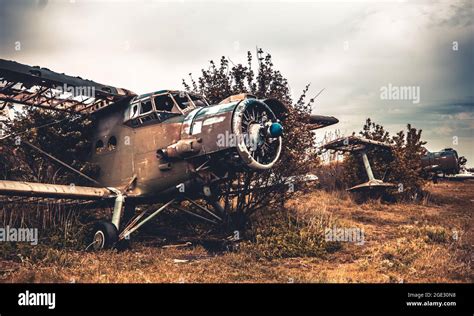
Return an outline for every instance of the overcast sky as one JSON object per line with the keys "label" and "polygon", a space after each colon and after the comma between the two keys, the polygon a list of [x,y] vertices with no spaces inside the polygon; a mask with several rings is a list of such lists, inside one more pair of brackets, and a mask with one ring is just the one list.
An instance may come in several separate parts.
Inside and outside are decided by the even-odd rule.
{"label": "overcast sky", "polygon": [[[191,72],[197,76],[209,60],[227,56],[235,63],[246,62],[246,51],[261,47],[272,54],[275,66],[287,77],[296,99],[308,81],[312,84],[311,92],[315,94],[325,87],[312,112],[339,117],[340,122],[336,127],[343,135],[360,130],[366,117],[370,117],[394,133],[409,123],[422,130],[429,151],[452,146],[469,159],[468,165],[474,166],[474,50],[473,1],[299,1],[104,1],[0,0],[0,57],[32,65],[39,65],[50,69],[143,93],[161,89],[182,89],[181,80]],[[383,100],[380,92],[390,84],[394,87],[419,87],[419,100]]]}

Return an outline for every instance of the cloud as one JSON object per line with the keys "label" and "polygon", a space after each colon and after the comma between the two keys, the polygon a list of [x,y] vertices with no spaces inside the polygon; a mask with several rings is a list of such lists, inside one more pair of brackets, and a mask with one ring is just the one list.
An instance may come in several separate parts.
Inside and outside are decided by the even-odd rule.
{"label": "cloud", "polygon": [[3,55],[15,52],[15,45],[17,42],[21,42],[27,39],[31,42],[35,42],[36,45],[30,47],[38,47],[39,42],[41,42],[41,38],[35,38],[32,34],[32,30],[34,30],[34,26],[33,24],[36,19],[44,10],[48,4],[48,0],[0,0],[0,54]]}
{"label": "cloud", "polygon": [[[287,77],[297,99],[298,94],[309,81],[313,84],[310,93],[316,94],[323,86],[326,90],[317,98],[314,112],[337,116],[341,121],[335,128],[347,133],[360,130],[366,117],[370,117],[395,133],[410,123],[422,129],[429,146],[439,149],[451,145],[452,134],[463,137],[459,151],[474,163],[472,125],[474,73],[474,35],[472,31],[472,1],[468,1],[344,2],[286,2],[136,1],[43,1],[14,1],[0,0],[0,57],[44,67],[144,93],[165,88],[181,88],[181,79],[191,72],[196,77],[211,59],[218,60],[222,56],[229,56],[234,63],[246,63],[246,50],[254,52],[257,45],[272,53],[275,65]],[[421,95],[420,104],[415,105],[410,101],[380,100],[380,87],[390,84],[401,86],[419,86]],[[14,41],[21,41],[21,51],[14,50]]]}

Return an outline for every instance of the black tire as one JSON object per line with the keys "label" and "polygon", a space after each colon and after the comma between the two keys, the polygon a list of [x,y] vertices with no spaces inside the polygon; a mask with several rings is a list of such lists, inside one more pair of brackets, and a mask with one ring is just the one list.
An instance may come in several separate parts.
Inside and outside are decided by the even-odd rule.
{"label": "black tire", "polygon": [[98,251],[98,250],[109,249],[113,248],[116,246],[118,239],[118,233],[117,229],[113,223],[105,221],[99,221],[95,226],[93,231],[92,244],[92,249]]}

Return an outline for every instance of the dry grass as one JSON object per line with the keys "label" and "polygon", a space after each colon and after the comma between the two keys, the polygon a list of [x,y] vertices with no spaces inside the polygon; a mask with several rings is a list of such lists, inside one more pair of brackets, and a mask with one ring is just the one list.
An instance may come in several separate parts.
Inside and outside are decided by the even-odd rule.
{"label": "dry grass", "polygon": [[186,283],[195,282],[474,282],[472,263],[473,228],[472,213],[474,202],[474,183],[442,183],[428,186],[431,195],[420,204],[400,203],[390,205],[375,201],[359,205],[353,202],[350,196],[344,192],[329,193],[318,191],[299,196],[288,202],[287,207],[295,210],[297,216],[309,223],[308,229],[317,230],[325,225],[352,228],[363,228],[365,240],[363,245],[342,241],[342,248],[332,252],[326,252],[313,256],[274,258],[255,256],[248,245],[234,252],[212,252],[196,245],[187,248],[167,249],[144,243],[136,243],[131,250],[120,252],[111,251],[98,253],[88,253],[81,251],[46,249],[39,247],[28,255],[16,259],[0,261],[0,281],[5,282],[180,282]]}

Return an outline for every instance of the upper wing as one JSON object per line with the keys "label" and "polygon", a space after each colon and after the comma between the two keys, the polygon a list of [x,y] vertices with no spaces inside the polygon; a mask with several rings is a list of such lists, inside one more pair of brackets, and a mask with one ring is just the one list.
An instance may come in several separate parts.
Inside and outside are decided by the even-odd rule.
{"label": "upper wing", "polygon": [[89,80],[58,73],[45,68],[41,68],[37,66],[30,66],[11,61],[0,59],[0,109],[8,102],[76,113],[81,112],[94,112],[116,102],[128,97],[136,95],[128,90],[105,85]]}

